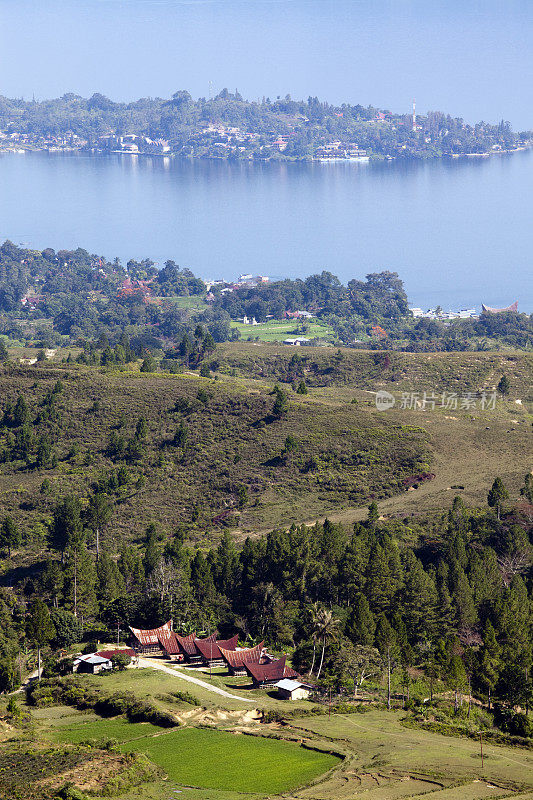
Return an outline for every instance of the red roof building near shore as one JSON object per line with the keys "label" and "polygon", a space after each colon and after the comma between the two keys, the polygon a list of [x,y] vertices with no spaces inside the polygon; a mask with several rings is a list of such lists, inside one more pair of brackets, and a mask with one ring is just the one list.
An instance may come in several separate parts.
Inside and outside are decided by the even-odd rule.
{"label": "red roof building near shore", "polygon": [[195,644],[204,662],[211,664],[217,662],[224,663],[220,647],[227,651],[232,651],[236,650],[238,639],[238,635],[236,635],[228,640],[216,640],[196,639]]}
{"label": "red roof building near shore", "polygon": [[296,671],[286,665],[286,655],[279,659],[266,664],[248,663],[245,664],[245,669],[252,679],[254,686],[259,687],[261,686],[274,684],[285,678],[298,678],[299,676]]}
{"label": "red roof building near shore", "polygon": [[163,636],[172,631],[172,620],[169,620],[160,627],[153,629],[139,629],[129,626],[131,632],[134,638],[140,647],[159,647],[159,635]]}
{"label": "red roof building near shore", "polygon": [[219,647],[222,657],[228,666],[229,671],[233,674],[244,674],[246,664],[260,664],[263,656],[264,646],[264,642],[262,642],[251,648],[245,648],[233,650],[225,650],[219,643]]}

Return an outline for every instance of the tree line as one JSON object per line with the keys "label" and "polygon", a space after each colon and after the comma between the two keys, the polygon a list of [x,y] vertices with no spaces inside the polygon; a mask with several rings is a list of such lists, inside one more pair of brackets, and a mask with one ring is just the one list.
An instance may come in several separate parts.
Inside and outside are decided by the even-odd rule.
{"label": "tree line", "polygon": [[[529,707],[532,689],[532,590],[533,478],[528,473],[518,498],[513,499],[499,477],[488,491],[486,508],[469,508],[456,496],[449,512],[417,518],[382,520],[376,502],[370,504],[367,521],[356,523],[351,531],[328,520],[313,526],[297,525],[246,541],[240,550],[226,531],[216,547],[198,550],[186,545],[187,531],[185,524],[171,535],[150,524],[140,545],[124,544],[117,550],[106,532],[114,511],[114,488],[131,479],[125,466],[94,487],[87,502],[71,494],[57,502],[45,535],[50,555],[15,591],[1,589],[0,688],[13,689],[20,680],[23,647],[58,648],[93,636],[112,638],[129,624],[151,627],[172,616],[179,632],[218,630],[223,635],[237,630],[243,642],[264,640],[273,652],[289,652],[296,668],[323,686],[348,694],[359,691],[383,673],[399,675],[408,686],[413,668],[424,674],[431,688],[438,681],[456,694],[472,690],[488,704]],[[0,546],[7,551],[20,548],[23,536],[11,518],[4,518],[0,531]],[[134,437],[143,440],[143,420],[139,420]]]}

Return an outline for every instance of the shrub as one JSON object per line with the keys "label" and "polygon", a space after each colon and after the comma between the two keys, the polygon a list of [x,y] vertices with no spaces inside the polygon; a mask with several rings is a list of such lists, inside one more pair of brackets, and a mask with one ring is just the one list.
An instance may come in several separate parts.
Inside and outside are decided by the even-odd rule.
{"label": "shrub", "polygon": [[125,670],[127,666],[131,663],[131,658],[129,655],[121,653],[116,653],[111,656],[111,661],[114,669],[121,671]]}
{"label": "shrub", "polygon": [[106,695],[101,691],[83,683],[83,679],[70,676],[64,679],[59,678],[47,680],[29,687],[27,694],[29,703],[40,707],[49,705],[62,704],[72,705],[81,710],[92,708],[102,716],[116,716],[125,714],[130,722],[150,722],[155,725],[167,728],[179,725],[172,715],[159,709],[151,703],[137,699],[133,694],[128,692]]}
{"label": "shrub", "polygon": [[201,706],[201,702],[192,694],[186,691],[177,691],[172,693],[172,697],[180,701],[193,705],[197,706]]}
{"label": "shrub", "polygon": [[533,736],[533,724],[526,715],[496,704],[494,711],[494,722],[501,730],[514,736],[528,738]]}

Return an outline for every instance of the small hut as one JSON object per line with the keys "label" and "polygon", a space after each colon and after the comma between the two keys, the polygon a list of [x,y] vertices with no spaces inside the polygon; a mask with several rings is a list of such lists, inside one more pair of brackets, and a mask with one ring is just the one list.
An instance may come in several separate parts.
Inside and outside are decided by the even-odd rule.
{"label": "small hut", "polygon": [[278,690],[278,694],[281,699],[294,700],[303,699],[307,699],[314,690],[314,686],[296,680],[284,678],[275,684]]}
{"label": "small hut", "polygon": [[103,671],[112,670],[112,663],[110,659],[94,653],[78,656],[73,663],[73,672],[97,674]]}

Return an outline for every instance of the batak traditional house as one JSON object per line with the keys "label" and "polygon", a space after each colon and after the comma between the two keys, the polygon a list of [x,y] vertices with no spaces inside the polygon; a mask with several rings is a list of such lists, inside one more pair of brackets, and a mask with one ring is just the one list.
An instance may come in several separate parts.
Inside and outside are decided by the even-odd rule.
{"label": "batak traditional house", "polygon": [[216,642],[217,633],[216,632],[200,640],[195,633],[190,634],[184,637],[176,635],[176,639],[178,644],[179,650],[183,660],[192,663],[201,663],[202,659],[201,653],[197,646],[197,641],[210,642]]}
{"label": "batak traditional house", "polygon": [[299,678],[298,673],[290,667],[286,666],[286,656],[277,660],[262,664],[260,663],[245,663],[245,669],[252,680],[254,688],[261,688],[275,684],[283,679]]}
{"label": "batak traditional house", "polygon": [[132,635],[131,640],[131,644],[133,648],[137,653],[150,654],[156,654],[161,653],[161,645],[158,637],[165,637],[172,632],[172,621],[171,619],[158,628],[152,629],[138,629],[130,626],[130,630]]}
{"label": "batak traditional house", "polygon": [[178,641],[177,640],[177,635],[171,631],[164,631],[158,634],[158,641],[161,649],[166,657],[172,660],[182,661],[183,659]]}
{"label": "batak traditional house", "polygon": [[215,667],[224,666],[226,663],[222,654],[221,648],[227,651],[235,651],[238,643],[238,635],[236,635],[228,640],[214,640],[196,639],[194,643],[200,654],[201,658],[201,663],[206,666]]}
{"label": "batak traditional house", "polygon": [[258,664],[266,663],[271,660],[268,656],[264,656],[264,642],[262,642],[251,648],[241,648],[232,650],[228,650],[219,645],[221,655],[228,667],[228,671],[233,675],[246,675],[246,664]]}

